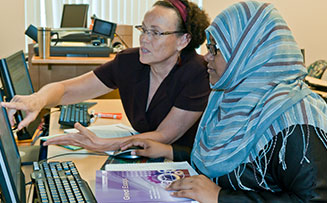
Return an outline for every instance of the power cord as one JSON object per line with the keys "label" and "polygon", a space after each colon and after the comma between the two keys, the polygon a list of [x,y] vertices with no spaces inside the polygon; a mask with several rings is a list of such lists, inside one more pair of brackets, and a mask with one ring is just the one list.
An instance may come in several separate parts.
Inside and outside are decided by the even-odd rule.
{"label": "power cord", "polygon": [[37,163],[42,164],[44,162],[48,161],[48,160],[63,156],[72,155],[86,155],[101,156],[107,156],[109,155],[103,152],[96,152],[92,153],[92,152],[85,153],[79,152],[81,153],[77,152],[68,152],[70,153],[65,153],[56,155],[40,161]]}

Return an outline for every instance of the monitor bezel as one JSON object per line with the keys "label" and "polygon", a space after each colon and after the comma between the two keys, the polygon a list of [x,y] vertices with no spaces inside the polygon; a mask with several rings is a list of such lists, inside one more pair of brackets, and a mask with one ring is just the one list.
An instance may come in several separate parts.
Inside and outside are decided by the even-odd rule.
{"label": "monitor bezel", "polygon": [[6,58],[1,59],[0,62],[0,72],[1,80],[3,85],[6,98],[6,101],[10,101],[16,94],[16,92],[14,86],[13,81],[11,77],[7,62],[8,59],[11,58],[17,57],[19,54],[22,58],[22,59],[24,66],[24,70],[25,70],[28,81],[28,82],[33,93],[34,93],[34,90],[30,76],[27,64],[25,59],[25,55],[22,50],[19,51],[13,54]]}
{"label": "monitor bezel", "polygon": [[61,22],[60,27],[63,28],[73,28],[82,27],[80,26],[72,26],[74,27],[68,26],[70,27],[63,25],[65,24],[63,24],[66,19],[65,17],[67,9],[71,6],[72,7],[83,7],[85,11],[84,10],[83,16],[84,14],[83,22],[83,26],[82,26],[83,28],[87,28],[87,23],[88,11],[89,5],[87,4],[64,4],[63,7],[62,15],[61,18]]}
{"label": "monitor bezel", "polygon": [[[21,169],[20,170],[20,186],[19,186],[21,191],[19,191],[14,182],[13,174],[10,172],[9,161],[11,160],[8,160],[4,150],[3,143],[0,136],[0,182],[1,190],[6,201],[7,202],[25,202],[26,197],[25,190],[25,180],[24,175]],[[10,124],[6,109],[4,107],[0,106],[3,115],[9,135],[7,135],[11,137],[11,140],[17,154],[17,157],[19,157],[19,161],[21,161],[17,145],[14,139],[14,137]],[[0,93],[0,102],[4,102],[3,97],[1,90]],[[4,127],[6,126],[1,126]]]}
{"label": "monitor bezel", "polygon": [[[22,50],[19,51],[6,58],[1,59],[0,62],[0,76],[3,87],[3,90],[5,94],[6,100],[8,103],[16,94],[16,92],[12,78],[10,74],[9,68],[7,62],[8,59],[20,56],[22,61],[23,61],[24,67],[24,68],[28,82],[32,91],[32,93],[34,93],[34,89],[32,83],[25,58],[25,56]],[[30,125],[28,129],[27,128],[23,128],[23,129],[17,132],[17,137],[20,141],[21,140],[31,139],[38,124],[34,123],[32,124],[34,125]],[[23,119],[23,115],[21,111],[17,111],[15,115],[15,117],[16,123],[20,123]]]}

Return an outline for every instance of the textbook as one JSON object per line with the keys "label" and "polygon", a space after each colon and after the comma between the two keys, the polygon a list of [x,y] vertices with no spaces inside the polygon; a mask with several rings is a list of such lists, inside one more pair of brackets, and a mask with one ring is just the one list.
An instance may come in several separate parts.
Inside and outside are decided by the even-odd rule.
{"label": "textbook", "polygon": [[171,182],[178,179],[199,174],[185,161],[183,162],[173,162],[165,161],[167,162],[153,163],[141,163],[107,164],[105,167],[105,172],[100,170],[96,172],[96,179],[95,196],[99,203],[114,202],[152,202],[156,203],[169,202],[197,202],[186,198],[177,198],[170,195],[171,191],[166,191],[165,188]]}
{"label": "textbook", "polygon": [[96,173],[96,183],[95,194],[96,198],[99,203],[106,203],[137,202],[192,202],[192,200],[185,198],[177,198],[170,195],[171,191],[166,191],[165,189],[171,182],[185,177],[189,177],[191,175],[187,169],[168,169],[166,170],[154,170],[132,171],[110,171],[98,170]]}

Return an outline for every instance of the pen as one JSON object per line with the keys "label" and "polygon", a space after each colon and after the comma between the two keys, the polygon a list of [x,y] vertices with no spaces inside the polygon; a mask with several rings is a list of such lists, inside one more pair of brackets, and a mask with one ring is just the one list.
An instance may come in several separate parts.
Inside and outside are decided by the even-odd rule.
{"label": "pen", "polygon": [[118,119],[122,119],[122,113],[107,113],[97,112],[99,113],[95,113],[93,114],[99,118],[105,118]]}

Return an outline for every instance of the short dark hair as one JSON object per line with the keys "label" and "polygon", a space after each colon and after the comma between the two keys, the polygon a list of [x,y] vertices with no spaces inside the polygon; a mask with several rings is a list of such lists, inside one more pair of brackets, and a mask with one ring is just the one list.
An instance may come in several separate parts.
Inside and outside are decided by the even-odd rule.
{"label": "short dark hair", "polygon": [[187,0],[179,0],[186,6],[187,12],[187,16],[185,24],[179,12],[169,1],[165,0],[160,0],[153,4],[155,5],[152,6],[162,6],[168,8],[174,9],[177,14],[179,18],[177,25],[177,30],[184,30],[191,35],[191,40],[189,44],[183,49],[186,50],[193,50],[197,48],[205,41],[206,37],[204,30],[210,25],[210,23],[208,15],[194,3]]}

